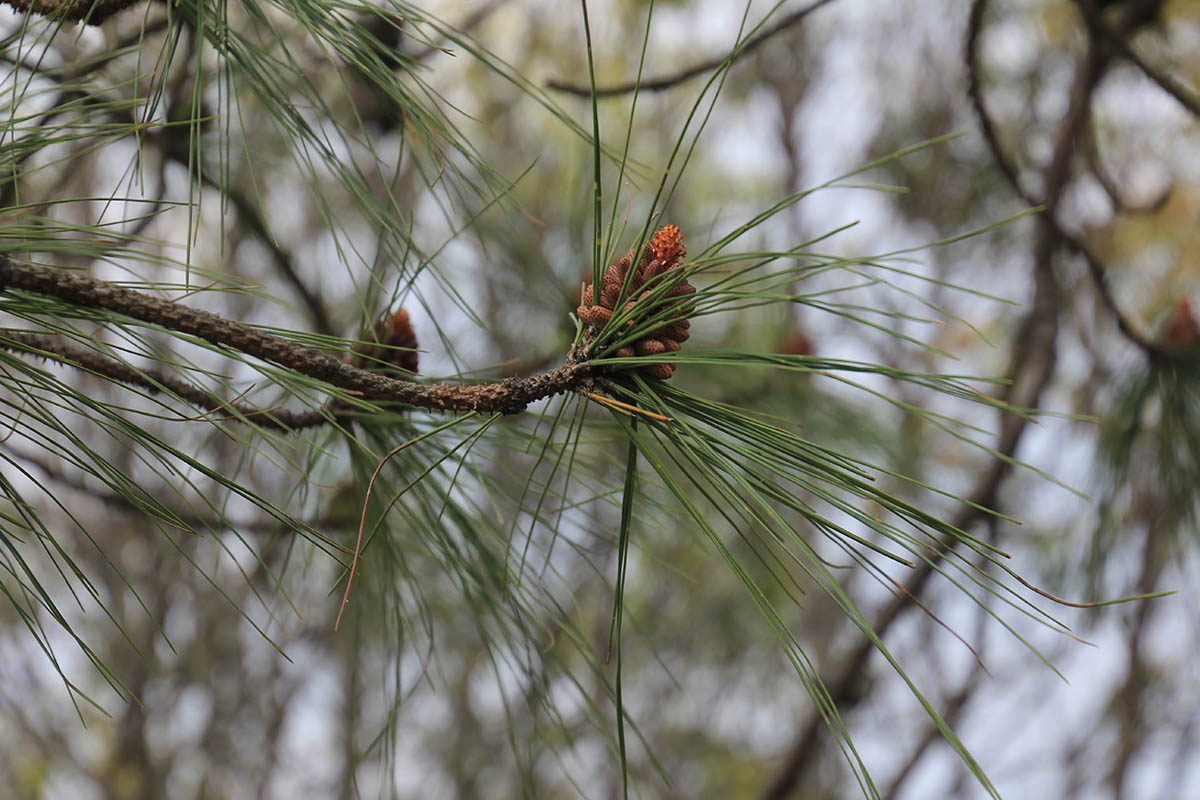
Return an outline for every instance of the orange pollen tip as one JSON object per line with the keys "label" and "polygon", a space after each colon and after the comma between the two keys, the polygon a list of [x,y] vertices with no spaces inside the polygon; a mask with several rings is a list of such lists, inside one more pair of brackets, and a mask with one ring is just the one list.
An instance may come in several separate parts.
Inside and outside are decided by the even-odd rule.
{"label": "orange pollen tip", "polygon": [[653,235],[650,241],[650,246],[657,260],[666,264],[686,253],[686,249],[682,243],[682,234],[677,225],[666,225]]}

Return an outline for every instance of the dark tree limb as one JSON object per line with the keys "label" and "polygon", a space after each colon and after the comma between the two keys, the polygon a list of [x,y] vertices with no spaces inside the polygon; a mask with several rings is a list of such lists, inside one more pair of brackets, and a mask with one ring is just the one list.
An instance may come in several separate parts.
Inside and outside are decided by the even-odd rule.
{"label": "dark tree limb", "polygon": [[1131,202],[1125,197],[1120,187],[1104,165],[1094,136],[1090,136],[1086,146],[1086,156],[1090,172],[1096,179],[1117,211],[1126,214],[1135,215],[1156,213],[1162,209],[1170,197],[1172,188],[1169,184],[1159,195],[1150,202],[1140,204]]}
{"label": "dark tree limb", "polygon": [[98,26],[116,14],[134,6],[142,4],[143,0],[0,0],[19,12],[55,19],[83,22],[89,25]]}
{"label": "dark tree limb", "polygon": [[1142,0],[1137,4],[1141,10],[1133,10],[1115,29],[1104,21],[1094,3],[1086,0],[1079,3],[1090,32],[1118,55],[1132,64],[1194,116],[1200,117],[1200,98],[1193,89],[1184,86],[1165,73],[1149,64],[1133,50],[1128,41],[1140,21],[1147,16],[1153,18],[1159,14],[1164,0]]}
{"label": "dark tree limb", "polygon": [[1200,100],[1193,90],[1178,83],[1170,76],[1149,64],[1130,47],[1127,41],[1120,38],[1102,23],[1099,28],[1106,41],[1110,43],[1122,57],[1126,59],[1194,116],[1200,117]]}
{"label": "dark tree limb", "polygon": [[[978,44],[984,15],[988,5],[987,0],[975,0],[971,7],[967,30],[966,59],[968,74],[968,97],[975,112],[981,132],[996,165],[1016,194],[1031,207],[1045,205],[1025,189],[1020,180],[1018,168],[1000,144],[994,122],[983,100],[980,81],[979,52]],[[1100,260],[1083,241],[1061,226],[1054,211],[1048,209],[1040,216],[1054,227],[1057,234],[1069,247],[1083,258],[1101,301],[1114,319],[1121,334],[1153,360],[1160,361],[1170,359],[1170,353],[1137,330],[1118,306],[1109,284],[1106,271]],[[1068,164],[1061,166],[1063,170],[1070,168]]]}
{"label": "dark tree limb", "polygon": [[[774,24],[752,37],[741,47],[728,55],[713,58],[671,75],[639,82],[629,82],[606,87],[597,87],[594,94],[598,97],[612,97],[639,91],[664,91],[690,79],[714,70],[729,62],[736,61],[759,47],[778,34],[787,30],[800,22],[812,12],[834,1],[832,0],[817,0],[810,5],[784,16]],[[555,79],[547,82],[547,88],[582,97],[591,97],[594,91],[589,87]]]}

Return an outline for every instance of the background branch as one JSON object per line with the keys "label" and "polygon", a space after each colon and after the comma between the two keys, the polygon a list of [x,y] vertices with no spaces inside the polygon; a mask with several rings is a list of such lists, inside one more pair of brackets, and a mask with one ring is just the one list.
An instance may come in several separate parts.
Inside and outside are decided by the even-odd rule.
{"label": "background branch", "polygon": [[[713,58],[671,75],[637,82],[629,82],[606,87],[597,87],[594,93],[596,97],[611,97],[634,92],[655,92],[667,90],[690,79],[714,70],[727,63],[735,62],[764,44],[775,36],[795,26],[811,13],[828,4],[834,0],[817,0],[810,5],[784,16],[780,20],[749,39],[742,47],[727,55]],[[591,87],[554,79],[547,82],[547,88],[586,98],[594,96]]]}
{"label": "background branch", "polygon": [[[988,0],[974,0],[970,11],[966,43],[966,61],[968,72],[968,97],[975,112],[984,140],[992,154],[994,162],[1016,194],[1031,207],[1046,206],[1041,216],[1046,218],[1058,236],[1083,258],[1101,301],[1113,317],[1121,333],[1152,359],[1162,360],[1171,355],[1139,331],[1119,308],[1108,281],[1106,271],[1099,259],[1084,242],[1062,226],[1047,202],[1036,200],[1021,184],[1018,169],[1002,147],[993,121],[983,100],[978,59],[978,45],[983,23],[983,18],[989,5]],[[1053,168],[1066,170],[1070,164],[1064,164]],[[1093,41],[1090,52],[1097,51]]]}

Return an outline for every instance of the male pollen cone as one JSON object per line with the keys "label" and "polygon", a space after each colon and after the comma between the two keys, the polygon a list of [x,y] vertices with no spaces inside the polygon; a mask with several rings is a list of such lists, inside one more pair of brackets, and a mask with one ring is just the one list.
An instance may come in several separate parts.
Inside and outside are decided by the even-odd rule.
{"label": "male pollen cone", "polygon": [[[683,259],[687,253],[680,230],[676,225],[667,225],[658,230],[636,257],[633,249],[609,265],[602,276],[599,298],[591,284],[584,288],[577,315],[583,323],[595,329],[603,328],[611,319],[628,281],[624,311],[650,296],[654,290],[664,285],[673,284],[655,303],[643,308],[640,319],[667,315],[660,326],[641,338],[616,350],[616,356],[624,358],[638,356],[651,357],[668,352],[677,352],[689,337],[690,324],[686,318],[692,307],[680,300],[697,291],[686,279],[680,280]],[[659,362],[639,366],[645,374],[665,380],[671,377],[676,365]],[[634,326],[635,319],[626,320],[625,327]]]}
{"label": "male pollen cone", "polygon": [[361,344],[356,350],[354,361],[355,366],[367,369],[382,369],[391,366],[416,374],[419,366],[418,342],[408,312],[401,308],[379,321],[375,326],[373,343]]}

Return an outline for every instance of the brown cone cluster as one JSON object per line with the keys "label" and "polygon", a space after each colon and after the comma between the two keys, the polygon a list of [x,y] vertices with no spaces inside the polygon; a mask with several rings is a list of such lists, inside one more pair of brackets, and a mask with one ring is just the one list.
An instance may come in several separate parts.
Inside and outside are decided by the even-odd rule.
{"label": "brown cone cluster", "polygon": [[408,312],[403,309],[399,309],[378,322],[373,333],[374,343],[362,343],[356,349],[353,362],[355,366],[366,369],[380,369],[394,366],[413,374],[417,374],[419,365],[418,342]]}
{"label": "brown cone cluster", "polygon": [[[679,269],[687,252],[679,227],[669,224],[658,230],[636,258],[633,250],[611,264],[603,274],[598,298],[591,283],[585,288],[577,314],[582,322],[595,328],[601,328],[612,318],[630,269],[635,269],[623,309],[627,310],[658,287],[675,279],[671,272]],[[646,317],[656,317],[669,310],[661,327],[616,351],[616,357],[651,356],[678,351],[689,336],[690,324],[686,318],[692,307],[680,299],[695,293],[695,287],[685,280],[668,290],[656,304],[646,310]],[[675,364],[651,363],[640,368],[648,375],[664,380],[670,378],[675,368]],[[634,326],[635,320],[625,322],[626,327]]]}
{"label": "brown cone cluster", "polygon": [[1200,327],[1193,313],[1192,307],[1188,298],[1182,296],[1177,302],[1163,329],[1160,339],[1163,344],[1169,347],[1182,347],[1193,346],[1200,342]]}

